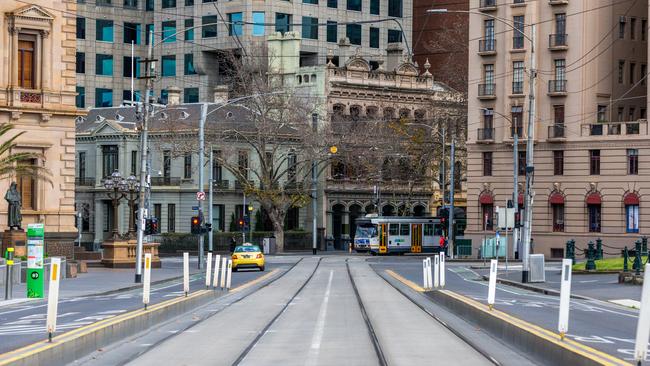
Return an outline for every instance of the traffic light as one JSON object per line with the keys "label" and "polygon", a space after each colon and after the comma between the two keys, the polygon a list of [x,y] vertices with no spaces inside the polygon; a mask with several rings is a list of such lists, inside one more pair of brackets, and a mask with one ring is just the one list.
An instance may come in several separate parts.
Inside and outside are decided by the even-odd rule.
{"label": "traffic light", "polygon": [[245,222],[243,218],[240,218],[238,222],[239,229],[243,231],[245,226]]}
{"label": "traffic light", "polygon": [[196,235],[201,234],[201,224],[199,216],[193,216],[191,219],[191,234],[195,234]]}
{"label": "traffic light", "polygon": [[515,228],[520,228],[521,226],[521,216],[519,212],[515,212],[514,218],[515,222]]}
{"label": "traffic light", "polygon": [[160,233],[160,229],[158,221],[158,218],[154,217],[149,219],[150,223],[150,233],[149,235],[155,234],[159,234]]}

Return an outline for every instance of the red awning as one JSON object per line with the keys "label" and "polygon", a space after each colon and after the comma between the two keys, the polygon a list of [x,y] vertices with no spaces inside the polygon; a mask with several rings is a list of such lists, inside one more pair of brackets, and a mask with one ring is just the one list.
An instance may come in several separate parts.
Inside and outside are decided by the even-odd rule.
{"label": "red awning", "polygon": [[594,192],[589,194],[586,196],[586,204],[590,205],[600,205],[602,200],[601,201],[601,196],[598,192]]}
{"label": "red awning", "polygon": [[486,192],[484,192],[479,196],[479,200],[481,204],[493,204],[493,199],[492,195]]}
{"label": "red awning", "polygon": [[639,205],[640,200],[638,195],[635,193],[629,193],[625,195],[624,200],[624,205]]}
{"label": "red awning", "polygon": [[552,204],[564,204],[564,197],[561,193],[557,192],[553,192],[549,197],[549,203]]}

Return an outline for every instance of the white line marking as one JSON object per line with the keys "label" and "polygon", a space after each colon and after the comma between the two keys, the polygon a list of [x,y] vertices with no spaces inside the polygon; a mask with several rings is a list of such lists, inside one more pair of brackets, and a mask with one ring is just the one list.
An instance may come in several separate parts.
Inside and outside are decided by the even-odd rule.
{"label": "white line marking", "polygon": [[320,308],[314,332],[312,339],[311,345],[306,364],[309,365],[313,365],[317,364],[317,360],[318,358],[324,331],[325,321],[331,288],[332,281],[333,277],[333,270],[330,270],[328,282],[324,296],[324,298]]}

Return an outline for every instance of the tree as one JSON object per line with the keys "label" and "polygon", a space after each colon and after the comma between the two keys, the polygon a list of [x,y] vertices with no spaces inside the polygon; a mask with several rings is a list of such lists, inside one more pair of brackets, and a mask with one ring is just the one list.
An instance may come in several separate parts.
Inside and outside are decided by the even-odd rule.
{"label": "tree", "polygon": [[49,170],[43,167],[29,163],[35,159],[43,159],[43,155],[31,152],[15,152],[16,146],[16,139],[27,132],[25,131],[19,132],[12,137],[7,136],[16,127],[11,124],[0,124],[0,141],[5,141],[0,144],[0,180],[11,179],[17,177],[30,177],[51,183],[50,174]]}

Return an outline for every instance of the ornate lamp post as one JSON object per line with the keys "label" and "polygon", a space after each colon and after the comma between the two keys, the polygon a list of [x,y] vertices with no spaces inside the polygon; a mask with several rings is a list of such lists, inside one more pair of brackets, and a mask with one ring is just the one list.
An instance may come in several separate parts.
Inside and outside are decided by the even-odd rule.
{"label": "ornate lamp post", "polygon": [[128,236],[130,240],[136,238],[136,235],[134,221],[134,213],[135,201],[139,198],[138,195],[140,187],[140,184],[138,180],[135,176],[131,175],[126,180],[126,186],[128,193],[129,217],[129,223]]}
{"label": "ornate lamp post", "polygon": [[120,200],[126,196],[124,192],[128,189],[126,180],[122,177],[120,173],[116,170],[110,176],[103,179],[102,184],[107,191],[108,189],[108,197],[112,200],[113,210],[113,221],[114,225],[112,232],[112,240],[114,241],[119,240],[118,219],[118,209]]}

